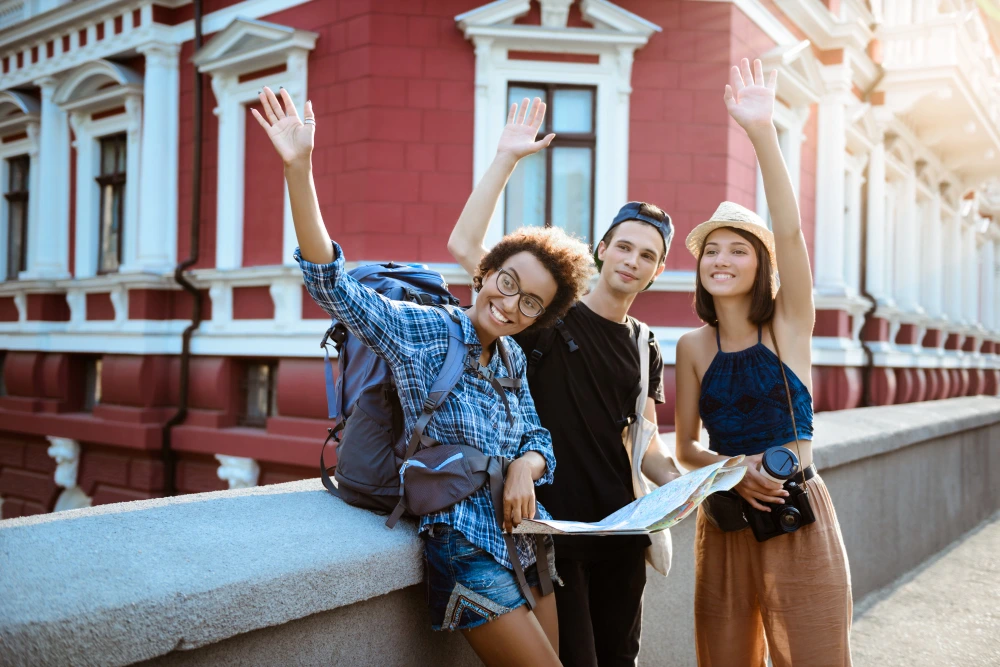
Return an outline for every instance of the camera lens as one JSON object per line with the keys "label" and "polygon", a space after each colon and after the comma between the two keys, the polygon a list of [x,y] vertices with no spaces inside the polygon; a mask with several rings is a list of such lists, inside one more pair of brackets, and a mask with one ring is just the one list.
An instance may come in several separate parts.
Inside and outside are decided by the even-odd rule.
{"label": "camera lens", "polygon": [[777,524],[784,532],[788,533],[796,531],[802,524],[802,516],[798,509],[794,507],[784,507],[777,512],[776,520]]}

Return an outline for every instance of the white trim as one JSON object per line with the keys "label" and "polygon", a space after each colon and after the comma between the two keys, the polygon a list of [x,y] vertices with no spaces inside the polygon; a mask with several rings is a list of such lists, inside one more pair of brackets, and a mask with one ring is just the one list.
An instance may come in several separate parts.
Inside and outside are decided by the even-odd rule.
{"label": "white trim", "polygon": [[[581,7],[584,18],[598,26],[594,29],[574,28],[556,28],[508,23],[527,11],[528,3],[521,0],[502,0],[455,17],[459,27],[474,44],[476,58],[473,185],[480,180],[488,167],[503,128],[507,107],[508,85],[510,81],[587,85],[596,87],[594,200],[592,238],[599,239],[607,229],[617,210],[628,198],[628,153],[630,84],[633,55],[659,27],[604,0],[583,0]],[[599,54],[599,64],[541,62],[509,59],[507,52],[512,51]],[[487,231],[486,245],[494,245],[503,235],[504,201],[501,197]]]}
{"label": "white trim", "polygon": [[19,274],[19,279],[60,279],[69,277],[69,159],[69,128],[66,114],[53,100],[57,84],[53,78],[45,78],[34,82],[40,87],[41,97],[40,123],[38,145],[38,184],[45,183],[45,197],[38,197],[36,225],[29,227],[27,270]]}
{"label": "white trim", "polygon": [[177,255],[179,153],[179,117],[176,106],[180,94],[179,75],[179,45],[151,42],[137,48],[145,58],[143,101],[141,166],[137,173],[139,210],[136,255],[124,270],[156,272],[170,270],[176,265]]}
{"label": "white trim", "polygon": [[[218,104],[214,111],[218,118],[219,130],[218,148],[216,266],[222,270],[242,267],[244,214],[244,187],[246,116],[244,105],[256,100],[262,84],[273,82],[256,79],[239,83],[239,76],[282,64],[287,68],[278,78],[294,99],[304,104],[307,91],[308,52],[315,47],[318,34],[265,22],[238,18],[211,39],[193,58],[200,72],[210,74],[213,92]],[[284,195],[283,242],[282,263],[293,265],[292,255],[295,245],[295,233],[286,187]]]}

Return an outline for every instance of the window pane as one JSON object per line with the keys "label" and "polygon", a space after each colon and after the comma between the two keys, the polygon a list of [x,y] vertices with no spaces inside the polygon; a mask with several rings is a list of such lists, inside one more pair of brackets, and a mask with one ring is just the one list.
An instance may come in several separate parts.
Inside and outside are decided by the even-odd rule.
{"label": "window pane", "polygon": [[126,143],[124,137],[119,137],[116,143],[117,166],[116,173],[124,174],[126,171]]}
{"label": "window pane", "polygon": [[101,140],[101,175],[113,174],[115,171],[115,153],[113,143],[108,139]]}
{"label": "window pane", "polygon": [[522,226],[545,226],[546,171],[545,152],[541,151],[519,161],[505,191],[505,234]]}
{"label": "window pane", "polygon": [[7,279],[12,280],[17,279],[19,272],[25,270],[25,243],[26,201],[21,199],[8,200],[8,234]]}
{"label": "window pane", "polygon": [[109,184],[102,187],[101,199],[100,236],[98,267],[99,272],[112,272],[118,270],[119,260],[118,250],[119,246],[119,235],[118,194],[115,187]]}
{"label": "window pane", "polygon": [[276,366],[272,364],[255,363],[247,365],[245,378],[246,398],[245,412],[241,421],[243,425],[264,427],[268,417],[276,414],[275,395],[274,391]]}
{"label": "window pane", "polygon": [[[544,88],[524,86],[510,86],[508,93],[508,102],[505,110],[505,116],[511,105],[515,103],[520,104],[525,97],[532,101],[536,97],[540,98],[542,102],[547,102],[547,94]],[[548,112],[539,133],[540,136],[544,136],[550,123]]]}
{"label": "window pane", "polygon": [[552,149],[552,224],[563,228],[586,242],[590,241],[592,215],[591,210],[592,174],[592,148],[563,147]]}
{"label": "window pane", "polygon": [[102,359],[91,359],[86,362],[85,390],[83,410],[88,412],[101,402],[101,389]]}
{"label": "window pane", "polygon": [[559,89],[554,92],[554,99],[551,109],[553,120],[553,130],[557,133],[593,133],[593,90],[569,89]]}
{"label": "window pane", "polygon": [[8,161],[10,175],[8,192],[21,192],[28,190],[28,173],[30,164],[29,159],[25,156],[13,158]]}

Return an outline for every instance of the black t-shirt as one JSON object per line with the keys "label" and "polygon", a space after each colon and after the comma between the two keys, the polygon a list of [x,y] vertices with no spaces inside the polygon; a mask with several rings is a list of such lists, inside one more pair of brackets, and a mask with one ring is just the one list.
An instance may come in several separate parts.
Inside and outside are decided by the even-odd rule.
{"label": "black t-shirt", "polygon": [[[634,412],[640,380],[638,343],[639,323],[629,316],[623,324],[599,316],[582,303],[576,303],[564,318],[564,329],[580,349],[571,352],[561,333],[548,334],[548,347],[528,383],[542,424],[551,432],[557,464],[553,484],[536,487],[537,498],[556,519],[592,522],[602,519],[635,499],[631,478],[631,465],[621,437],[628,416]],[[560,557],[598,558],[623,548],[649,545],[647,536],[594,537],[574,536],[557,538],[557,552]],[[658,343],[650,334],[650,367],[648,395],[658,403],[664,403],[662,383],[662,358]],[[538,345],[546,346],[545,338],[539,331],[527,331],[515,337],[528,357]]]}

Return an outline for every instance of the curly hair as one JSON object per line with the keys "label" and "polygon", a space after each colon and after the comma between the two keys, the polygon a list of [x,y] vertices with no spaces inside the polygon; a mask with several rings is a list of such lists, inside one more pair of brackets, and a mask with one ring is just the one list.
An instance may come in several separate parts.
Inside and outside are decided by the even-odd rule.
{"label": "curly hair", "polygon": [[522,252],[530,252],[552,276],[557,285],[556,295],[540,317],[532,324],[530,328],[543,328],[551,326],[560,318],[564,316],[569,309],[587,290],[590,277],[595,273],[595,267],[588,247],[582,242],[556,227],[523,227],[502,238],[481,260],[473,280],[473,287],[477,292],[482,290],[484,277],[490,272],[499,270],[510,257]]}

